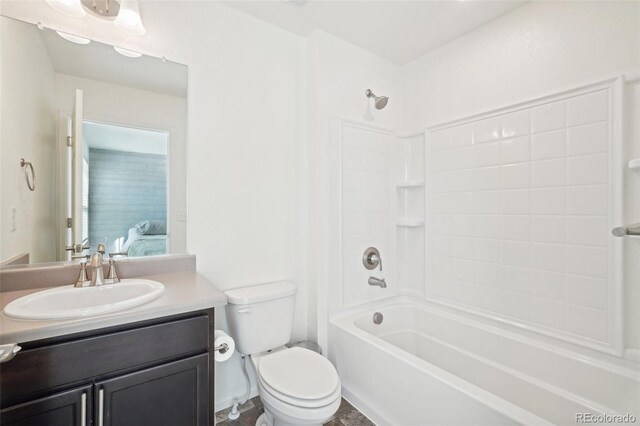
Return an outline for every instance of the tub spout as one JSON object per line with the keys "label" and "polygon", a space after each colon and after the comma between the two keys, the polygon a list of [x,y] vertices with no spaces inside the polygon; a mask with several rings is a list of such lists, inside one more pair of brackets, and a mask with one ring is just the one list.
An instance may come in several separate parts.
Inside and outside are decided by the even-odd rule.
{"label": "tub spout", "polygon": [[377,286],[381,288],[386,288],[387,286],[387,284],[384,278],[380,279],[375,277],[369,277],[368,282],[369,285],[373,286]]}

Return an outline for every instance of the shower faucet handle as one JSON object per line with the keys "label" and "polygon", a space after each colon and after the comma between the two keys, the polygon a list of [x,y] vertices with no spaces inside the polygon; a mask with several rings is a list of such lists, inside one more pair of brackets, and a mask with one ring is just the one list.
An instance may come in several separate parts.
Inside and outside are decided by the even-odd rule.
{"label": "shower faucet handle", "polygon": [[373,247],[369,247],[364,251],[362,259],[364,267],[368,270],[372,270],[378,267],[380,268],[380,271],[382,271],[382,262],[380,254],[377,248]]}

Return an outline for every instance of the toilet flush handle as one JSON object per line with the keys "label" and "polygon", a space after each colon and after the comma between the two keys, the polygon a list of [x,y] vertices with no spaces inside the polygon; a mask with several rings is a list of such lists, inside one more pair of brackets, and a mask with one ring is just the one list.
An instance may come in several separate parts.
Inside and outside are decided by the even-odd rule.
{"label": "toilet flush handle", "polygon": [[245,307],[243,308],[239,308],[237,311],[237,313],[242,314],[246,314],[251,313],[252,309],[251,307]]}

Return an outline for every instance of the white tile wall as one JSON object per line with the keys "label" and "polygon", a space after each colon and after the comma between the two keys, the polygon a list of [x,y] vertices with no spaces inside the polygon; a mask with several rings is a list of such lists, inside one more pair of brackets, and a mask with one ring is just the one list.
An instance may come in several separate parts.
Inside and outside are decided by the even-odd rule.
{"label": "white tile wall", "polygon": [[[393,235],[395,224],[392,212],[394,187],[393,176],[393,139],[390,134],[344,123],[343,127],[342,152],[342,283],[343,306],[349,306],[367,301],[383,295],[385,290],[370,286],[367,282],[368,277],[372,275],[385,277],[389,283],[389,289],[394,287],[393,273],[395,241]],[[383,261],[383,276],[379,271],[367,271],[362,264],[362,253],[370,246],[378,247]]]}
{"label": "white tile wall", "polygon": [[510,113],[440,130],[432,134],[427,161],[431,172],[428,188],[429,220],[429,260],[427,294],[540,327],[576,337],[604,343],[609,342],[609,228],[609,98],[607,89],[594,92]]}

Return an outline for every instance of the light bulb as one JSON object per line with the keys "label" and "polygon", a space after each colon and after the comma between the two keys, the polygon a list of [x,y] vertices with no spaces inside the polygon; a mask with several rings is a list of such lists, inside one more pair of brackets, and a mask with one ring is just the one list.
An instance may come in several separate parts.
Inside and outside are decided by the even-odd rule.
{"label": "light bulb", "polygon": [[142,54],[138,52],[126,49],[116,46],[114,46],[114,50],[120,54],[127,57],[132,58],[138,58],[142,56]]}
{"label": "light bulb", "polygon": [[60,31],[56,31],[57,34],[61,37],[68,41],[78,44],[84,45],[89,44],[91,40],[89,39],[74,35],[66,33]]}
{"label": "light bulb", "polygon": [[121,0],[119,12],[114,24],[117,28],[127,33],[134,35],[145,35],[146,30],[142,23],[139,10],[139,4],[137,0]]}
{"label": "light bulb", "polygon": [[87,14],[81,3],[81,0],[47,0],[47,4],[56,10],[64,14],[75,17],[83,17]]}

